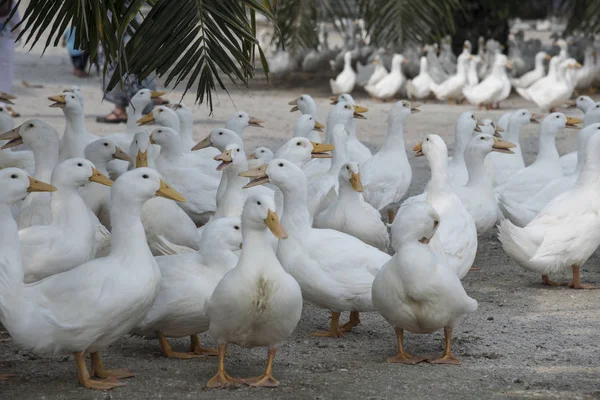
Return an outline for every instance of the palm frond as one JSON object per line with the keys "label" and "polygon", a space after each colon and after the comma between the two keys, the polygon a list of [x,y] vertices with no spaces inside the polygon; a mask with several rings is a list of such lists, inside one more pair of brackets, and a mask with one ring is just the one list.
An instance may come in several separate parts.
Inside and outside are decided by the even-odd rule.
{"label": "palm frond", "polygon": [[596,0],[562,0],[560,10],[561,8],[561,13],[567,17],[567,25],[566,30],[570,33],[576,31],[586,34],[596,34],[600,32],[600,2]]}
{"label": "palm frond", "polygon": [[274,37],[274,41],[277,48],[295,52],[300,49],[316,48],[319,42],[318,37],[317,23],[319,18],[318,0],[280,0],[279,3],[276,16],[276,23],[282,34]]}

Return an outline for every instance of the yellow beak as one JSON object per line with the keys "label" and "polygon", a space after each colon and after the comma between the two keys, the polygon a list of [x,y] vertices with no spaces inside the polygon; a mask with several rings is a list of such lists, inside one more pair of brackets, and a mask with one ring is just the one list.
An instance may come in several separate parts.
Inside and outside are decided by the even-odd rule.
{"label": "yellow beak", "polygon": [[91,182],[95,182],[106,186],[112,186],[113,182],[113,181],[101,173],[101,172],[94,168],[92,168],[92,174],[89,178],[90,183]]}
{"label": "yellow beak", "polygon": [[352,173],[350,180],[351,185],[354,191],[359,192],[363,192],[364,190],[360,177],[360,173]]}
{"label": "yellow beak", "polygon": [[160,97],[165,95],[166,93],[167,92],[157,91],[151,91],[151,99],[156,99]]}
{"label": "yellow beak", "polygon": [[5,149],[17,146],[23,143],[23,140],[19,133],[20,129],[20,126],[17,127],[0,135],[0,140],[8,140],[10,141],[3,146],[2,145],[1,149]]}
{"label": "yellow beak", "polygon": [[61,95],[57,95],[48,97],[48,99],[55,102],[48,107],[57,108],[64,108],[66,104],[66,95],[62,94]]}
{"label": "yellow beak", "polygon": [[265,184],[269,182],[269,179],[266,173],[267,165],[268,164],[264,164],[255,168],[239,173],[238,175],[243,177],[254,178],[250,182],[242,188],[247,188],[251,187]]}
{"label": "yellow beak", "polygon": [[192,151],[194,151],[209,147],[213,146],[212,145],[212,142],[210,136],[211,135],[208,136],[196,144],[192,149]]}
{"label": "yellow beak", "polygon": [[266,225],[270,230],[274,236],[280,239],[285,239],[288,237],[287,233],[281,224],[279,220],[278,214],[274,211],[269,210],[267,217],[264,221]]}
{"label": "yellow beak", "polygon": [[357,119],[365,119],[367,118],[362,115],[362,113],[368,112],[368,110],[367,108],[355,105],[354,108],[354,113],[353,117]]}
{"label": "yellow beak", "polygon": [[513,154],[515,153],[509,149],[517,147],[514,143],[502,140],[496,137],[493,137],[494,141],[494,144],[491,151],[509,154]]}
{"label": "yellow beak", "polygon": [[227,150],[222,153],[214,157],[215,162],[216,161],[223,161],[216,168],[217,171],[221,171],[225,169],[230,166],[232,162],[231,151],[232,150]]}
{"label": "yellow beak", "polygon": [[262,125],[265,121],[253,117],[249,117],[249,124],[250,126],[263,127],[263,125]]}
{"label": "yellow beak", "polygon": [[153,113],[152,112],[145,115],[141,118],[136,121],[137,124],[141,126],[142,125],[146,125],[151,124],[155,121],[153,115]]}
{"label": "yellow beak", "polygon": [[324,126],[324,125],[319,122],[315,120],[314,129],[315,130],[321,132],[322,132],[325,127]]}
{"label": "yellow beak", "polygon": [[339,96],[332,96],[328,98],[332,103],[330,104],[333,105],[334,105],[338,103],[339,102],[338,97]]}
{"label": "yellow beak", "polygon": [[52,192],[58,190],[53,186],[44,182],[34,179],[33,177],[29,176],[28,178],[30,183],[28,189],[27,187],[27,192]]}
{"label": "yellow beak", "polygon": [[161,179],[161,184],[159,189],[157,190],[156,195],[162,197],[176,201],[181,202],[186,202],[186,200],[184,196],[172,188],[165,182]]}
{"label": "yellow beak", "polygon": [[331,154],[326,153],[327,151],[331,151],[335,149],[335,146],[330,144],[313,142],[311,141],[313,148],[311,155],[312,158],[332,158]]}
{"label": "yellow beak", "polygon": [[415,157],[419,157],[424,155],[424,154],[422,150],[422,142],[413,147],[413,151],[415,152]]}
{"label": "yellow beak", "polygon": [[115,151],[113,154],[113,159],[119,159],[125,161],[131,161],[131,157],[126,153],[119,147],[117,146]]}
{"label": "yellow beak", "polygon": [[583,120],[579,118],[571,117],[567,116],[566,119],[567,119],[566,126],[570,128],[578,128],[580,127],[575,124],[582,124],[583,122]]}
{"label": "yellow beak", "polygon": [[139,149],[136,158],[136,168],[148,167],[148,151],[144,152],[140,151]]}

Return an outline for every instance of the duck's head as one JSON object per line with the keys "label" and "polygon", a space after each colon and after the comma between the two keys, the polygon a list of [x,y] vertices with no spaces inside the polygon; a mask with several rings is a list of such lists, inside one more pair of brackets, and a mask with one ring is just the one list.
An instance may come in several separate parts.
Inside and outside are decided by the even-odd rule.
{"label": "duck's head", "polygon": [[481,126],[480,127],[482,133],[496,137],[500,138],[502,137],[501,133],[505,130],[496,125],[492,119],[484,119]]}
{"label": "duck's head", "polygon": [[542,63],[545,61],[550,60],[551,57],[545,52],[543,51],[539,51],[541,52],[536,53],[535,60],[537,64]]}
{"label": "duck's head", "polygon": [[388,124],[392,125],[393,124],[402,123],[412,114],[420,112],[418,103],[412,103],[406,100],[403,100],[396,102],[388,114]]}
{"label": "duck's head", "polygon": [[352,187],[354,191],[363,193],[364,189],[362,185],[360,176],[359,165],[357,162],[352,161],[343,165],[340,171],[339,178],[340,184],[348,184]]}
{"label": "duck's head", "polygon": [[126,153],[111,140],[107,138],[103,138],[95,141],[86,146],[85,151],[85,158],[97,164],[105,164],[114,159],[117,159],[130,162],[132,158]]}
{"label": "duck's head", "polygon": [[241,138],[236,132],[229,129],[223,128],[214,128],[207,137],[196,144],[192,149],[193,151],[198,150],[209,147],[214,147],[223,152],[228,144],[235,143],[243,147],[243,143]]}
{"label": "duck's head", "polygon": [[180,120],[181,121],[186,121],[189,125],[193,124],[193,116],[192,112],[185,104],[181,103],[173,103],[175,104],[170,104],[168,107],[172,109],[176,114]]}
{"label": "duck's head", "polygon": [[72,93],[76,96],[82,107],[83,107],[84,103],[84,99],[82,91],[80,87],[75,85],[73,85],[68,88],[64,89],[63,88],[63,93],[71,92]]}
{"label": "duck's head", "polygon": [[161,106],[156,107],[149,113],[145,115],[136,121],[139,126],[144,125],[157,124],[165,127],[169,127],[178,131],[179,127],[179,119],[176,114],[173,110],[166,106]]}
{"label": "duck's head", "polygon": [[355,104],[354,98],[349,94],[348,93],[344,93],[339,95],[329,97],[330,102],[331,100],[331,105],[334,105],[340,102],[346,102],[353,105]]}
{"label": "duck's head", "polygon": [[224,151],[220,154],[215,156],[213,160],[221,162],[216,168],[217,171],[221,171],[226,169],[230,167],[234,167],[238,171],[245,171],[248,166],[248,161],[243,149],[240,145],[236,144],[229,144]]}
{"label": "duck's head", "polygon": [[392,68],[400,68],[401,65],[407,62],[406,58],[401,54],[394,54],[394,56],[392,58]]}
{"label": "duck's head", "polygon": [[234,131],[241,134],[245,128],[249,126],[261,127],[262,129],[264,121],[254,117],[250,116],[245,111],[239,111],[232,115],[228,120],[225,127]]}
{"label": "duck's head", "polygon": [[303,114],[296,120],[295,131],[295,135],[300,136],[307,137],[311,131],[315,130],[321,132],[323,131],[324,126],[315,119],[312,115],[308,114]]}
{"label": "duck's head", "polygon": [[428,134],[424,140],[413,148],[416,157],[425,155],[430,163],[432,160],[444,158],[447,159],[447,147],[443,139],[439,135],[435,134]]}
{"label": "duck's head", "polygon": [[1,170],[0,171],[0,183],[2,190],[0,193],[0,203],[9,206],[22,200],[31,192],[51,192],[56,191],[55,187],[47,183],[39,181],[27,175],[26,171],[16,168],[6,168]]}
{"label": "duck's head", "polygon": [[303,114],[307,114],[316,115],[317,107],[316,103],[312,97],[308,94],[304,94],[289,102],[288,105],[293,106],[289,112],[299,111]]}
{"label": "duck's head", "polygon": [[512,113],[509,119],[510,123],[515,123],[519,126],[523,126],[531,123],[535,124],[539,124],[541,116],[539,115],[530,113],[527,109],[519,109]]}
{"label": "duck's head", "polygon": [[257,147],[254,151],[249,154],[247,158],[250,166],[250,163],[253,167],[261,165],[266,163],[273,159],[274,155],[273,151],[265,147]]}
{"label": "duck's head", "polygon": [[472,112],[463,112],[457,120],[455,129],[456,133],[457,139],[464,139],[468,142],[472,136],[474,132],[481,133],[482,131],[480,127],[484,124],[476,118]]}
{"label": "duck's head", "polygon": [[506,55],[505,55],[501,53],[497,53],[495,56],[494,61],[494,67],[497,68],[504,70],[506,68],[512,68],[512,66]]}
{"label": "duck's head", "polygon": [[43,149],[48,149],[48,143],[52,141],[58,144],[58,134],[54,128],[40,119],[32,119],[26,121],[19,126],[7,132],[0,134],[0,140],[9,140],[1,149],[5,149],[17,146],[24,143],[32,149],[38,148]]}
{"label": "duck's head", "polygon": [[251,178],[251,181],[243,188],[247,188],[272,182],[282,190],[288,189],[292,189],[300,185],[307,186],[307,181],[306,176],[302,169],[290,161],[282,158],[277,158],[264,165],[245,171],[238,175]]}
{"label": "duck's head", "polygon": [[600,132],[600,123],[593,123],[580,130],[578,137],[578,158],[581,153],[581,157],[585,157],[589,143],[590,138],[596,133]]}
{"label": "duck's head", "polygon": [[167,127],[161,127],[153,130],[150,135],[149,139],[151,144],[156,144],[162,147],[167,147],[172,146],[179,142],[180,138],[179,133],[171,128]]}
{"label": "duck's head", "polygon": [[579,118],[565,116],[564,114],[557,112],[550,114],[543,119],[541,123],[541,132],[546,132],[551,134],[555,134],[566,127],[569,128],[577,129],[581,128],[577,124],[583,123],[583,120]]}
{"label": "duck's head", "polygon": [[59,163],[55,168],[52,174],[52,184],[59,188],[78,188],[83,186],[90,182],[95,182],[107,186],[112,186],[113,182],[107,177],[97,170],[95,166],[91,161],[81,158],[72,158]]}
{"label": "duck's head", "polygon": [[275,203],[271,196],[269,196],[264,194],[250,195],[245,202],[241,218],[243,229],[264,230],[267,228],[272,232],[274,236],[280,239],[287,239],[287,233],[281,224],[275,207]]}
{"label": "duck's head", "polygon": [[591,97],[581,95],[583,96],[579,96],[574,100],[576,101],[571,100],[567,102],[568,108],[577,108],[581,110],[585,113],[589,107],[593,105],[594,101]]}
{"label": "duck's head", "polygon": [[139,90],[134,94],[130,100],[131,103],[135,109],[143,110],[147,106],[154,100],[164,101],[161,96],[165,96],[166,92],[156,91],[145,88]]}
{"label": "duck's head", "polygon": [[180,202],[185,202],[186,198],[163,181],[159,173],[154,169],[142,167],[127,172],[121,175],[114,183],[112,190],[112,199],[116,197],[128,202],[134,202],[141,205],[148,200],[154,197],[158,196]]}
{"label": "duck's head", "polygon": [[339,102],[334,106],[334,110],[332,110],[338,118],[337,122],[341,123],[345,125],[353,118],[358,119],[366,119],[366,117],[361,114],[368,112],[367,108],[345,102]]}
{"label": "duck's head", "polygon": [[150,140],[150,135],[146,132],[139,132],[135,134],[130,146],[129,153],[130,157],[135,158],[135,168],[148,167],[149,163],[149,158],[152,159],[153,149],[152,144]]}
{"label": "duck's head", "polygon": [[303,137],[295,137],[290,139],[277,150],[275,157],[279,158],[283,158],[288,160],[299,166],[302,166],[313,158],[331,158],[332,156],[327,152],[334,149],[334,146],[329,144],[312,142],[308,139]]}
{"label": "duck's head", "polygon": [[438,228],[440,221],[440,216],[430,204],[425,202],[417,202],[400,208],[391,228],[392,240],[393,249],[397,249],[403,245],[416,242],[420,242],[424,244],[428,244]]}
{"label": "duck's head", "polygon": [[500,139],[491,135],[485,134],[478,134],[472,138],[467,147],[465,151],[467,153],[476,153],[484,155],[488,154],[491,152],[496,152],[508,154],[515,154],[509,149],[517,147],[514,143],[506,141]]}
{"label": "duck's head", "polygon": [[[240,250],[242,241],[241,221],[240,217],[225,217],[223,218],[213,219],[205,226],[202,237],[202,242],[209,240],[212,246],[222,248],[231,251]],[[210,249],[214,252],[214,247]]]}
{"label": "duck's head", "polygon": [[14,105],[15,104],[11,101],[14,100],[17,98],[17,97],[8,93],[0,91],[0,101],[6,104]]}
{"label": "duck's head", "polygon": [[50,100],[54,102],[49,106],[52,108],[62,108],[65,113],[72,112],[82,112],[82,105],[79,99],[75,93],[71,92],[63,92],[62,94],[48,97],[49,101]]}

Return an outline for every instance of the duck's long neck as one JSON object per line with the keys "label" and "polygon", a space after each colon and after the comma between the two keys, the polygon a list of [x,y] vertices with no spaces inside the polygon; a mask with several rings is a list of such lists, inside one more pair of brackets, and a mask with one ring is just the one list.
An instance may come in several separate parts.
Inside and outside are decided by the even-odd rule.
{"label": "duck's long neck", "polygon": [[215,212],[215,217],[221,217],[234,216],[229,214],[239,215],[239,214],[243,208],[243,204],[245,200],[245,195],[243,186],[247,184],[249,180],[245,177],[240,177],[239,173],[248,169],[246,164],[246,168],[243,169],[232,166],[226,169],[222,176],[219,185],[220,189],[222,184],[224,187],[222,196],[217,197],[217,209]]}
{"label": "duck's long neck", "polygon": [[307,186],[306,179],[303,180],[305,181],[293,188],[280,188],[283,194],[284,200],[284,209],[281,220],[283,226],[290,235],[298,235],[300,237],[311,229],[311,220],[307,204]]}
{"label": "duck's long neck", "polygon": [[480,151],[471,151],[467,150],[465,153],[465,162],[468,173],[469,178],[466,186],[470,187],[474,187],[489,186],[490,190],[492,187],[492,183],[485,169],[484,164],[484,159],[488,153],[483,153]]}
{"label": "duck's long neck", "polygon": [[215,240],[207,240],[209,241],[201,242],[199,252],[202,256],[203,264],[211,268],[225,272],[235,267],[239,257],[229,249],[224,247],[221,243],[215,243]]}
{"label": "duck's long neck", "polygon": [[439,189],[443,189],[447,185],[448,179],[448,160],[447,156],[439,157],[429,160],[431,172],[431,179],[429,189],[431,191],[435,188]]}
{"label": "duck's long neck", "polygon": [[[250,227],[242,225],[243,243],[242,249],[237,267],[243,270],[247,270],[251,271],[259,267],[263,268],[271,266],[274,263],[266,262],[259,262],[261,261],[270,254],[274,259],[276,257],[270,244],[268,235],[272,234],[264,228]],[[258,260],[260,265],[256,265]]]}
{"label": "duck's long neck", "polygon": [[465,163],[465,155],[464,157],[465,150],[469,142],[468,140],[465,140],[464,135],[457,131],[456,137],[455,148],[452,160],[449,162],[454,165],[454,164],[461,163],[461,164]]}
{"label": "duck's long neck", "polygon": [[593,149],[589,149],[586,156],[586,160],[580,173],[577,181],[576,185],[580,186],[585,185],[590,185],[600,190],[600,164],[599,159],[597,154],[590,154],[590,152],[594,153]]}
{"label": "duck's long neck", "polygon": [[178,161],[183,155],[183,151],[181,141],[176,140],[172,140],[165,146],[161,146],[160,151],[160,157],[164,158],[170,161]]}
{"label": "duck's long neck", "polygon": [[193,136],[193,128],[192,130],[193,122],[190,118],[180,117],[180,123],[179,132],[181,139],[182,145],[184,145],[183,152],[191,152],[191,149],[195,144]]}
{"label": "duck's long neck", "polygon": [[139,132],[141,128],[137,125],[137,121],[143,116],[143,111],[148,104],[148,102],[144,102],[144,104],[131,104],[128,110],[127,122],[126,127],[126,131],[129,133],[134,133]]}
{"label": "duck's long neck", "polygon": [[34,178],[47,182],[51,180],[51,176],[54,169],[59,162],[59,150],[58,139],[56,143],[50,144],[46,147],[42,149],[34,149],[34,159],[35,161]]}
{"label": "duck's long neck", "polygon": [[334,140],[334,144],[335,148],[332,152],[332,161],[331,166],[329,170],[329,173],[337,176],[339,173],[343,165],[348,162],[347,147],[347,138],[342,138],[344,139]]}
{"label": "duck's long neck", "polygon": [[384,140],[384,143],[379,152],[392,151],[400,151],[405,152],[405,144],[404,140],[403,131],[404,121],[394,121],[388,125],[388,129],[387,134]]}
{"label": "duck's long neck", "polygon": [[[52,193],[51,205],[52,219],[52,225],[61,225],[73,227],[81,227],[85,224],[91,223],[88,212],[87,206],[79,194],[78,190],[71,186],[65,185],[55,184],[57,190]],[[88,183],[92,185],[97,183]]]}
{"label": "duck's long neck", "polygon": [[2,263],[0,261],[0,321],[10,330],[10,320],[19,314],[25,312],[23,307],[20,306],[23,297],[24,279],[24,273],[17,225],[12,216],[10,207],[4,204],[0,204],[0,251]]}
{"label": "duck's long neck", "polygon": [[509,120],[506,131],[503,135],[506,140],[515,144],[519,147],[521,128],[522,125],[517,122],[518,121],[513,121]]}
{"label": "duck's long neck", "polygon": [[352,118],[346,125],[346,129],[349,135],[349,139],[356,139],[356,133],[357,123],[356,119]]}
{"label": "duck's long neck", "polygon": [[362,195],[358,192],[353,189],[350,184],[341,179],[340,178],[339,187],[339,197],[338,195],[339,200],[347,204],[349,203],[354,204],[359,203]]}
{"label": "duck's long neck", "polygon": [[542,159],[546,160],[550,159],[559,160],[559,155],[556,146],[555,142],[556,136],[556,132],[550,132],[540,135],[538,145],[538,154],[536,159]]}
{"label": "duck's long neck", "polygon": [[65,108],[66,126],[65,131],[65,135],[71,136],[76,135],[81,135],[85,130],[84,119],[84,115],[82,110],[66,110]]}
{"label": "duck's long neck", "polygon": [[112,227],[112,243],[110,257],[117,257],[127,259],[134,259],[139,256],[144,256],[153,257],[148,246],[144,229],[141,219],[141,206],[133,203],[129,200],[118,195],[113,189],[111,201],[111,212],[110,212]]}

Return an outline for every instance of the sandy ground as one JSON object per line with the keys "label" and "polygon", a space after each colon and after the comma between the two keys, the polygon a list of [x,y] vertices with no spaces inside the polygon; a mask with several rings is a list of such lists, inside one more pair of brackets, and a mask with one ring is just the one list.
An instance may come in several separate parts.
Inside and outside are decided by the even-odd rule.
{"label": "sandy ground", "polygon": [[[570,398],[600,398],[600,390],[597,345],[600,341],[599,292],[541,287],[539,275],[524,271],[509,260],[503,252],[493,230],[481,238],[475,266],[482,270],[470,272],[463,282],[468,294],[479,301],[479,309],[455,328],[453,349],[462,366],[390,365],[384,360],[396,352],[394,332],[378,314],[363,314],[361,325],[341,339],[312,338],[310,332],[328,327],[329,314],[306,304],[299,327],[277,354],[275,373],[282,385],[276,389],[266,391],[237,386],[227,390],[206,390],[205,385],[216,369],[217,359],[172,360],[161,357],[157,342],[124,337],[102,354],[108,368],[129,367],[137,373],[137,377],[127,381],[127,386],[108,392],[94,392],[78,386],[74,362],[70,356],[47,358],[16,348],[6,333],[0,337],[0,372],[17,374],[15,378],[0,383],[0,399],[114,399],[187,398],[239,399],[251,396],[266,399],[332,399],[337,398],[394,399]],[[72,77],[70,63],[63,49],[51,50],[40,60],[40,51],[18,52],[14,94],[19,96],[17,108],[23,115],[18,122],[34,117],[46,120],[62,132],[65,122],[60,109],[48,108],[47,96],[56,94],[68,85],[77,84],[84,89],[87,129],[98,134],[117,131],[125,127],[96,124],[95,116],[108,113],[111,104],[101,103],[100,78],[80,79]],[[248,92],[221,93],[212,117],[204,106],[194,106],[196,118],[195,133],[197,138],[203,138],[212,127],[221,125],[234,110],[243,110],[266,121],[264,129],[250,128],[245,133],[247,150],[264,144],[274,149],[290,136],[297,114],[291,114],[287,102],[303,93],[312,93],[320,105],[319,114],[323,122],[328,111],[327,88],[322,82],[311,82],[312,86],[268,85],[259,80]],[[423,104],[421,113],[411,116],[406,125],[405,140],[409,149],[427,133],[439,133],[451,145],[455,120],[462,111],[473,110],[479,118],[498,117],[504,110],[530,106],[516,97],[504,103],[501,111],[479,112],[470,106],[450,106],[443,104]],[[391,104],[376,103],[357,93],[358,103],[369,108],[368,120],[359,122],[358,135],[373,151],[381,145],[386,129],[386,114]],[[231,346],[226,362],[228,372],[235,377],[247,377],[262,374],[266,357],[265,349],[246,350]],[[439,332],[431,335],[407,335],[405,342],[408,352],[418,355],[434,355],[442,352],[442,336]],[[430,176],[424,158],[417,159],[409,157],[413,170],[412,194],[420,192]],[[536,126],[524,128],[522,143],[530,162],[536,150]],[[600,282],[599,257],[595,254],[586,265],[584,281]],[[564,152],[574,150],[577,131],[567,130],[558,140],[559,151]],[[43,89],[29,89],[22,86],[21,80],[45,85]],[[175,350],[185,350],[188,340],[172,340]],[[215,345],[209,336],[201,335],[205,345]],[[177,101],[182,93],[175,91],[168,97]],[[189,95],[184,98],[188,106],[193,105],[193,97]]]}

